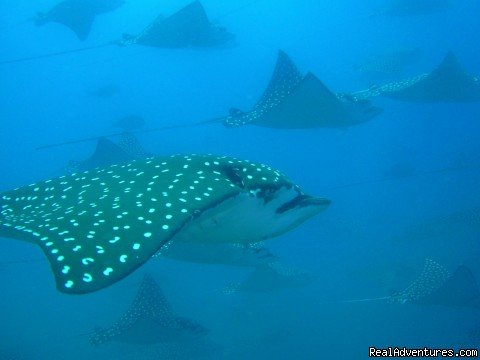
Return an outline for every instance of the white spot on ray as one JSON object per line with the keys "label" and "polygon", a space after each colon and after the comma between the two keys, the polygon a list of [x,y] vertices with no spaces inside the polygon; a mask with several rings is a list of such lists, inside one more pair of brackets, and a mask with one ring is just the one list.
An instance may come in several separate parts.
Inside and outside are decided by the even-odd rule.
{"label": "white spot on ray", "polygon": [[94,259],[92,258],[84,258],[83,260],[82,258],[82,263],[85,265],[89,265],[89,264],[94,262]]}
{"label": "white spot on ray", "polygon": [[117,242],[121,239],[119,236],[116,236],[111,240],[108,241],[112,244],[113,244]]}

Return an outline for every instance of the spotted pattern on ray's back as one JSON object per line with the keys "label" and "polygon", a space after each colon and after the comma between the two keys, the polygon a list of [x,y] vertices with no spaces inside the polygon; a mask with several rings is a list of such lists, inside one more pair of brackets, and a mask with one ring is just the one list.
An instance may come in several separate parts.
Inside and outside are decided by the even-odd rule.
{"label": "spotted pattern on ray's back", "polygon": [[[92,345],[99,345],[106,342],[121,338],[122,335],[139,324],[141,320],[151,320],[158,325],[157,330],[160,341],[161,339],[161,333],[170,330],[181,330],[188,333],[201,335],[206,333],[207,330],[202,326],[190,320],[177,317],[172,310],[161,290],[159,286],[149,274],[145,275],[135,298],[129,308],[116,323],[105,329],[98,329],[90,336],[89,340]],[[128,339],[132,341],[135,339]]]}
{"label": "spotted pattern on ray's back", "polygon": [[369,89],[357,92],[351,95],[358,100],[363,100],[378,96],[383,96],[411,101],[430,102],[468,102],[480,100],[480,82],[477,78],[467,73],[454,54],[449,51],[438,67],[429,73],[419,75],[408,79],[379,86],[374,86]]}
{"label": "spotted pattern on ray's back", "polygon": [[368,89],[353,93],[352,96],[355,100],[359,101],[364,100],[368,100],[380,96],[387,96],[390,94],[394,94],[410,88],[412,86],[428,78],[429,74],[422,74],[417,76],[403,80],[398,81],[385,84],[381,86],[373,86]]}
{"label": "spotted pattern on ray's back", "polygon": [[128,154],[134,159],[140,159],[145,158],[149,156],[148,154],[138,140],[138,138],[132,133],[126,132],[121,135],[118,145]]}
{"label": "spotted pattern on ray's back", "polygon": [[280,105],[285,98],[299,85],[303,78],[302,75],[287,54],[282,51],[279,51],[278,57],[275,69],[267,88],[258,102],[252,111],[238,115],[229,116],[224,120],[225,126],[239,126],[251,123],[260,118],[272,109]]}
{"label": "spotted pattern on ray's back", "polygon": [[394,295],[390,299],[391,302],[405,303],[409,302],[413,303],[421,300],[440,288],[447,280],[450,275],[448,271],[441,265],[430,259],[426,259],[424,267],[419,277],[409,286],[404,290]]}
{"label": "spotted pattern on ray's back", "polygon": [[108,286],[123,278],[144,263],[173,237],[189,221],[215,205],[242,192],[246,192],[254,196],[259,190],[292,185],[280,172],[265,165],[232,158],[207,155],[178,155],[167,158],[151,158],[65,176],[16,189],[0,195],[0,236],[9,237],[37,243],[47,255],[56,279],[57,287],[60,291],[68,293],[88,293]]}

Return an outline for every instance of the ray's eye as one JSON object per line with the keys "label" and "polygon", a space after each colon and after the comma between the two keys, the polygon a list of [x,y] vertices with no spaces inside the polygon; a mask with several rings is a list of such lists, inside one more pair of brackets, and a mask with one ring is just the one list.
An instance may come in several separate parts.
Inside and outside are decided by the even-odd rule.
{"label": "ray's eye", "polygon": [[228,179],[235,185],[241,188],[245,188],[245,185],[242,178],[239,174],[240,173],[240,169],[233,167],[224,167],[223,171]]}
{"label": "ray's eye", "polygon": [[265,204],[269,202],[275,198],[276,191],[279,189],[276,187],[270,186],[266,186],[262,188],[258,196],[259,197],[264,199]]}

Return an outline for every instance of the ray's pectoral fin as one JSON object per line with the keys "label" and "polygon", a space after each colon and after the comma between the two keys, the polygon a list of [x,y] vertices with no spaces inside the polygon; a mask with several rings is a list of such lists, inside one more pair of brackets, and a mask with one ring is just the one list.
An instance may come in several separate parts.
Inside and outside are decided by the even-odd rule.
{"label": "ray's pectoral fin", "polygon": [[[202,171],[186,173],[183,162],[175,160],[172,164],[156,159],[145,162],[146,167],[138,168],[141,164],[132,162],[127,165],[117,165],[34,184],[4,193],[0,199],[0,236],[23,240],[38,244],[46,255],[53,271],[58,290],[69,294],[82,294],[99,290],[117,282],[138,268],[155,254],[179,232],[186,223],[203,211],[226,199],[237,194],[238,190],[230,182],[218,180],[214,186],[186,193],[188,189],[207,179],[208,173]],[[217,178],[218,174],[211,172],[211,178]]]}
{"label": "ray's pectoral fin", "polygon": [[[68,228],[60,225],[30,232],[28,225],[17,225],[18,231],[8,229],[4,231],[5,224],[3,224],[0,233],[13,238],[34,242],[39,245],[47,257],[55,277],[57,289],[63,292],[75,294],[89,293],[106,287],[122,279],[144,263],[164,245],[183,224],[187,220],[185,216],[182,220],[178,221],[176,226],[172,226],[159,232],[147,231],[146,227],[142,229],[138,226],[122,225],[106,220],[102,223],[94,222],[92,228],[78,225],[78,229],[63,230]],[[107,224],[112,230],[96,230],[100,224]]]}
{"label": "ray's pectoral fin", "polygon": [[203,326],[191,320],[185,318],[179,317],[174,313],[159,286],[151,276],[147,274],[144,278],[134,300],[126,312],[122,315],[118,321],[111,326],[105,329],[97,328],[91,335],[89,340],[92,345],[98,345],[110,341],[118,341],[144,345],[169,341],[175,341],[179,339],[182,333],[185,335],[205,335],[208,331]]}
{"label": "ray's pectoral fin", "polygon": [[324,123],[330,122],[334,123],[339,121],[332,121],[329,119],[340,119],[344,114],[345,110],[341,102],[334,93],[329,90],[316,76],[309,72],[298,84],[295,88],[290,91],[289,95],[280,101],[278,105],[267,112],[261,117],[257,119],[254,123],[259,125],[277,128],[304,128],[315,127],[321,118]]}
{"label": "ray's pectoral fin", "polygon": [[84,41],[88,36],[91,30],[93,23],[95,19],[95,15],[86,16],[86,17],[80,21],[76,21],[68,24],[64,24],[67,26],[75,33],[79,40]]}

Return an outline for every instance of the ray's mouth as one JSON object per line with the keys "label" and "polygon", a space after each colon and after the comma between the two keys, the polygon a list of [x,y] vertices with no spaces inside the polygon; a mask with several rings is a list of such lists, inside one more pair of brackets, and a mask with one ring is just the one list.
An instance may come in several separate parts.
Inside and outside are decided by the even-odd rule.
{"label": "ray's mouth", "polygon": [[330,205],[331,201],[325,198],[318,198],[303,194],[299,194],[298,196],[287,202],[282,205],[276,209],[276,214],[281,214],[293,209],[303,208],[313,206],[317,206],[326,207]]}

